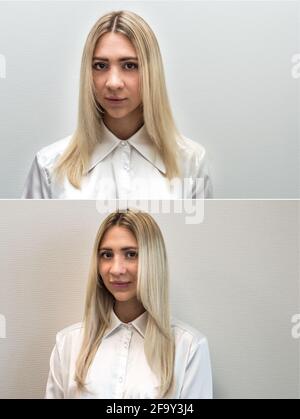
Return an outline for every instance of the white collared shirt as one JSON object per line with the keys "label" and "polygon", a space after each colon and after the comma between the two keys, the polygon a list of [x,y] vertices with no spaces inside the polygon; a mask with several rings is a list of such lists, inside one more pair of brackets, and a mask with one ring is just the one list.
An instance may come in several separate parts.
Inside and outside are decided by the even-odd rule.
{"label": "white collared shirt", "polygon": [[101,140],[96,146],[91,156],[87,173],[83,176],[81,189],[77,189],[71,185],[67,178],[62,181],[55,180],[54,173],[54,168],[59,158],[65,150],[71,140],[71,136],[54,143],[40,150],[36,155],[27,178],[23,193],[21,198],[46,199],[119,199],[123,200],[152,199],[179,199],[208,198],[212,197],[212,188],[206,161],[204,146],[184,137],[178,142],[179,148],[181,178],[175,179],[170,182],[166,177],[166,169],[161,157],[157,151],[143,126],[131,137],[127,140],[119,140],[103,123],[103,130]]}
{"label": "white collared shirt", "polygon": [[[81,346],[83,331],[81,323],[68,327],[57,334],[56,339],[56,344],[52,352],[50,360],[50,370],[47,383],[45,398],[68,398],[147,399],[157,398],[159,382],[149,367],[144,350],[144,336],[148,317],[147,311],[130,323],[122,323],[112,310],[111,324],[105,333],[87,375],[87,390],[80,393],[74,380],[76,360]],[[171,398],[212,398],[212,383],[210,359],[207,340],[201,333],[179,321],[172,321],[172,329],[175,339],[175,362],[174,367],[175,391]]]}

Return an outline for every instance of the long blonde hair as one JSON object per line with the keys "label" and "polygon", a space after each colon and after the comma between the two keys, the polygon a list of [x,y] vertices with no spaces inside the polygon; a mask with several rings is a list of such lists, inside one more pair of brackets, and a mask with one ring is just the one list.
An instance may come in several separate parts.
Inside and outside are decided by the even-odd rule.
{"label": "long blonde hair", "polygon": [[85,389],[85,382],[89,368],[92,363],[105,331],[110,323],[110,316],[114,302],[113,297],[103,284],[103,281],[99,281],[98,259],[99,249],[105,233],[113,226],[121,226],[129,230],[136,238],[138,245],[138,262],[137,297],[148,313],[148,318],[144,341],[144,351],[149,365],[160,381],[160,397],[165,396],[171,392],[173,387],[174,353],[175,353],[174,340],[171,329],[169,307],[168,274],[167,256],[162,234],[157,224],[149,214],[130,210],[113,212],[105,219],[98,230],[94,245],[89,275],[86,298],[83,328],[83,341],[76,365],[75,380],[80,390]]}
{"label": "long blonde hair", "polygon": [[181,139],[174,122],[168,98],[161,55],[157,39],[149,26],[141,17],[130,11],[119,11],[106,14],[97,21],[92,28],[87,38],[84,48],[81,65],[79,101],[78,118],[77,127],[70,143],[58,161],[56,167],[56,173],[60,179],[65,175],[73,186],[79,189],[82,177],[88,170],[89,159],[97,142],[101,142],[103,111],[97,102],[95,95],[92,72],[92,61],[95,48],[100,37],[107,32],[117,32],[127,36],[132,43],[136,50],[139,64],[141,92],[143,108],[143,117],[146,130],[166,166],[166,175],[169,180],[179,175],[177,140]]}

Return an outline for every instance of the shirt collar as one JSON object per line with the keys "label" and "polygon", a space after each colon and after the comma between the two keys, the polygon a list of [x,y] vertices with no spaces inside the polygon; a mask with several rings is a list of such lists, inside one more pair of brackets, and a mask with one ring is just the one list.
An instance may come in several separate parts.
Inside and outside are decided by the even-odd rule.
{"label": "shirt collar", "polygon": [[112,152],[124,141],[126,141],[133,147],[146,159],[161,172],[165,174],[166,170],[164,163],[157,149],[148,134],[144,125],[134,134],[130,138],[126,140],[121,140],[112,133],[103,122],[102,127],[101,136],[101,140],[96,145],[91,156],[90,161],[88,168],[88,172],[92,169],[107,156]]}
{"label": "shirt collar", "polygon": [[127,323],[123,323],[116,315],[112,309],[111,314],[110,324],[109,326],[106,330],[103,336],[103,338],[107,338],[112,333],[119,328],[123,326],[124,327],[130,327],[131,324],[138,332],[144,338],[146,330],[148,318],[148,314],[146,310],[144,313],[143,313],[137,318],[131,322]]}

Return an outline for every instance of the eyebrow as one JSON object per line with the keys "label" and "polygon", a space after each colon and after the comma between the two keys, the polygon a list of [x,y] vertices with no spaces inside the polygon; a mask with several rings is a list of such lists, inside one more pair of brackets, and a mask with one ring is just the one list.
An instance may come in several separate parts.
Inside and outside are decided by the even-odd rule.
{"label": "eyebrow", "polygon": [[[138,61],[138,58],[133,56],[129,57],[124,57],[119,59],[118,61],[122,62],[123,61],[133,60]],[[94,56],[93,59],[94,60],[99,60],[107,62],[109,62],[109,59],[104,57],[98,57]]]}
{"label": "eyebrow", "polygon": [[[131,250],[137,250],[138,248],[134,246],[129,246],[131,247],[125,247],[121,248],[122,251]],[[98,251],[107,250],[112,250],[112,248],[106,247],[102,247],[98,249],[100,250]]]}

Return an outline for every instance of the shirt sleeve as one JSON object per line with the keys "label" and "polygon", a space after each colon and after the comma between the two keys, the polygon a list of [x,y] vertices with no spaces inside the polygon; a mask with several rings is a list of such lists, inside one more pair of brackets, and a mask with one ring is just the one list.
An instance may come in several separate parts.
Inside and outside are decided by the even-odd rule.
{"label": "shirt sleeve", "polygon": [[28,199],[47,199],[51,198],[51,194],[50,181],[49,175],[45,168],[40,165],[37,155],[33,162],[26,180],[24,189],[21,198]]}
{"label": "shirt sleeve", "polygon": [[213,197],[213,191],[211,177],[209,173],[208,166],[205,174],[204,177],[204,198],[208,198],[212,199]]}
{"label": "shirt sleeve", "polygon": [[45,399],[63,399],[64,397],[63,383],[62,370],[61,359],[58,347],[58,343],[57,342],[51,354],[50,361],[50,369],[47,382],[46,388]]}
{"label": "shirt sleeve", "polygon": [[212,386],[212,379],[210,358],[208,344],[206,338],[202,338],[196,345],[196,348],[192,349],[187,363],[183,384],[179,399],[212,399],[213,395]]}
{"label": "shirt sleeve", "polygon": [[209,170],[209,167],[206,155],[206,152],[204,155],[198,163],[197,166],[198,166],[196,172],[196,179],[193,190],[192,195],[192,199],[211,198],[213,198],[213,191],[211,178]]}

